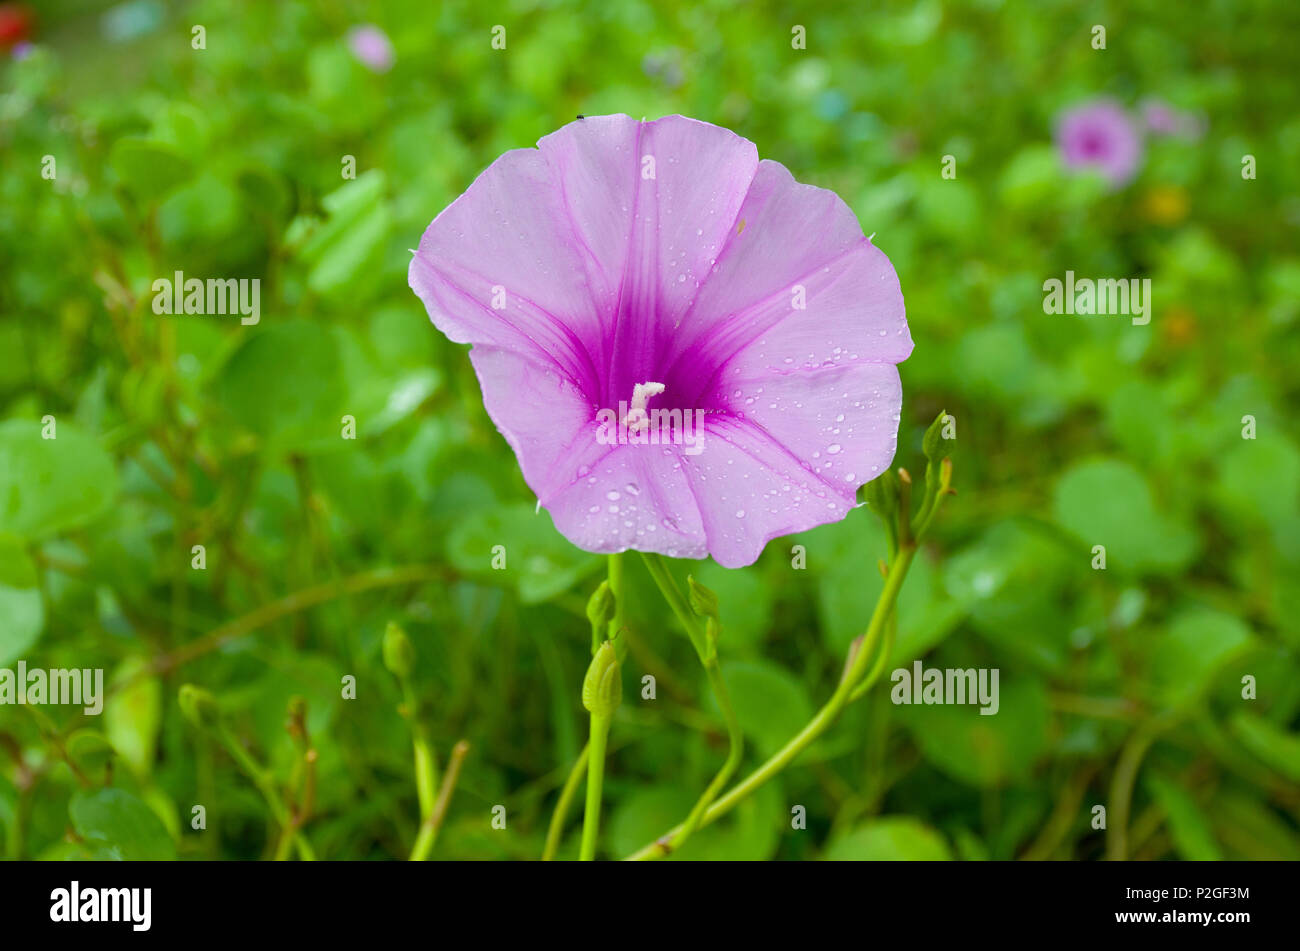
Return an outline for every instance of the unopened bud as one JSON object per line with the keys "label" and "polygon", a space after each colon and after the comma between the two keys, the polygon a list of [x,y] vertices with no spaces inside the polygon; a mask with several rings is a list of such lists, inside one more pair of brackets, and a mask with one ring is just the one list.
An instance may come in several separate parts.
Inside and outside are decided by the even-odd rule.
{"label": "unopened bud", "polygon": [[594,655],[583,682],[582,701],[585,708],[594,715],[606,718],[611,717],[621,702],[622,690],[621,674],[614,646],[610,641],[604,641]]}
{"label": "unopened bud", "polygon": [[707,587],[699,583],[692,577],[688,577],[688,597],[691,608],[698,615],[717,619],[719,615],[719,604],[717,594]]}
{"label": "unopened bud", "polygon": [[586,610],[587,617],[593,627],[608,625],[616,613],[616,598],[607,580],[603,580],[589,599]]}
{"label": "unopened bud", "polygon": [[947,415],[946,410],[941,412],[927,430],[923,438],[923,452],[928,461],[934,462],[943,456],[943,443],[942,432]]}
{"label": "unopened bud", "polygon": [[199,729],[211,729],[218,725],[220,713],[215,696],[209,691],[191,684],[185,684],[180,689],[178,699],[182,712]]}
{"label": "unopened bud", "polygon": [[400,679],[405,679],[409,677],[414,668],[416,659],[414,646],[405,631],[395,622],[388,622],[383,641],[383,658],[385,666],[392,674]]}

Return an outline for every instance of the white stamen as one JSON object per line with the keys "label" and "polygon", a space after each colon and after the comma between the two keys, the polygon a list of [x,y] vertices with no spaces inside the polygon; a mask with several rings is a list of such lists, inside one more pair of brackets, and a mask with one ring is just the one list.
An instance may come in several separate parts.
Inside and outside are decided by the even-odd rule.
{"label": "white stamen", "polygon": [[649,427],[649,420],[647,412],[647,403],[650,397],[662,394],[666,388],[664,384],[656,382],[648,382],[635,384],[631,403],[625,421],[629,432],[639,432]]}

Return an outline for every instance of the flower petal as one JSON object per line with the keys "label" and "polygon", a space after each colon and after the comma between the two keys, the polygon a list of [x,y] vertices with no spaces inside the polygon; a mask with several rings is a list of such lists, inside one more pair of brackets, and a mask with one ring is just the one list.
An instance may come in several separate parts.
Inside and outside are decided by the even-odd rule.
{"label": "flower petal", "polygon": [[506,152],[476,179],[472,186],[428,226],[411,263],[409,283],[425,304],[435,325],[454,342],[492,345],[530,355],[535,361],[553,363],[583,391],[596,382],[596,365],[588,344],[601,338],[599,311],[588,289],[583,255],[572,233],[545,159],[535,148]]}
{"label": "flower petal", "polygon": [[854,214],[832,191],[797,183],[780,163],[762,161],[739,215],[744,228],[737,227],[685,320],[674,351],[675,362],[688,361],[702,366],[719,365],[747,351],[744,364],[763,362],[776,371],[858,362],[901,363],[913,350],[898,279],[887,257],[864,237]]}
{"label": "flower petal", "polygon": [[832,491],[852,506],[859,486],[873,479],[888,467],[895,454],[902,401],[901,381],[897,367],[889,363],[857,363],[829,368],[728,377],[732,402],[743,414],[742,422],[762,431],[773,443],[809,469]]}
{"label": "flower petal", "polygon": [[609,369],[600,392],[603,406],[630,397],[634,384],[664,379],[666,344],[726,241],[759,164],[754,144],[725,129],[677,115],[641,124],[621,115],[574,121],[538,143],[555,174],[578,243],[589,251],[593,294],[610,316],[604,328]]}

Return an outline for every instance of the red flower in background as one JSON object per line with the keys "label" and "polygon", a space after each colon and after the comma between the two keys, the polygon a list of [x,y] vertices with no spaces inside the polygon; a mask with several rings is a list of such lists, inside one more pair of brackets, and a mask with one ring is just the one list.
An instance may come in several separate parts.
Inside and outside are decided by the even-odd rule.
{"label": "red flower in background", "polygon": [[29,41],[34,19],[31,11],[26,5],[17,3],[0,3],[0,49],[7,51],[18,45]]}

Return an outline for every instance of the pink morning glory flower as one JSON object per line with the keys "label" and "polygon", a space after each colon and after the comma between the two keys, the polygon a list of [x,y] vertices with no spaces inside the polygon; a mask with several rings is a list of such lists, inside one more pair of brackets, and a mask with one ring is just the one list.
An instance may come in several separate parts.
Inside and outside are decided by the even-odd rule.
{"label": "pink morning glory flower", "polygon": [[1101,98],[1066,111],[1059,119],[1056,132],[1057,145],[1065,165],[1072,170],[1097,170],[1115,186],[1126,184],[1136,175],[1143,153],[1143,144],[1139,129],[1120,104]]}
{"label": "pink morning glory flower", "polygon": [[349,30],[347,42],[354,56],[371,71],[379,73],[387,72],[394,65],[395,55],[391,42],[385,32],[377,26],[366,24]]}
{"label": "pink morning glory flower", "polygon": [[426,229],[410,266],[409,280],[437,327],[453,341],[469,344],[488,414],[514,450],[526,481],[566,538],[590,552],[640,550],[687,558],[712,557],[727,568],[751,564],[769,539],[840,519],[854,506],[858,487],[883,471],[894,457],[902,396],[897,366],[913,350],[898,279],[888,258],[865,237],[851,209],[832,191],[798,183],[780,163],[759,159],[754,144],[721,127],[675,115],[646,123],[616,115],[582,118],[541,139],[537,147],[503,154]]}

